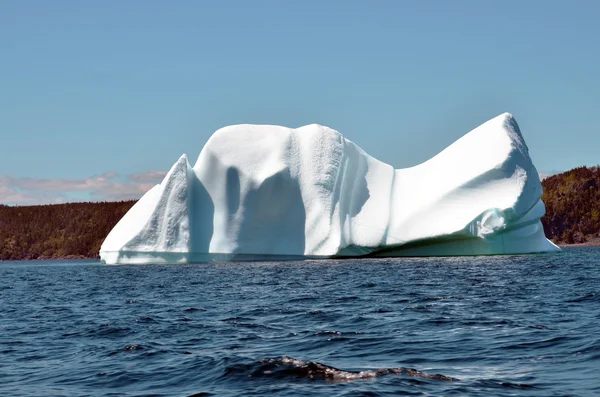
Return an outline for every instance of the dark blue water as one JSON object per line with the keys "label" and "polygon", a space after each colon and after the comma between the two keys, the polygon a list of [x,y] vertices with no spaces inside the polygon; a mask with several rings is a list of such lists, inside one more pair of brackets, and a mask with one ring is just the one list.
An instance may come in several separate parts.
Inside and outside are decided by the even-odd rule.
{"label": "dark blue water", "polygon": [[107,266],[94,262],[0,262],[0,396],[156,395],[179,396],[298,395],[382,396],[387,395],[600,396],[600,248],[577,248],[553,255],[530,256],[317,261],[274,263],[234,263],[187,265]]}

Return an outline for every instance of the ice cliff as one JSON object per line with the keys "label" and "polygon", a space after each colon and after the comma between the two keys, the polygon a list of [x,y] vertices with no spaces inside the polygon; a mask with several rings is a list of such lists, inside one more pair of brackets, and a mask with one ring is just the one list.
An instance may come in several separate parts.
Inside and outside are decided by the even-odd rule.
{"label": "ice cliff", "polygon": [[229,126],[216,131],[206,143],[193,169],[184,154],[173,166],[162,182],[146,193],[117,224],[107,237],[99,252],[104,263],[163,263],[286,257],[404,256],[509,254],[557,251],[557,247],[545,237],[540,220],[545,212],[540,181],[516,121],[506,112],[471,131],[430,160],[411,168],[397,169],[370,156],[335,130],[319,125],[310,125],[295,129],[277,126],[249,125]]}

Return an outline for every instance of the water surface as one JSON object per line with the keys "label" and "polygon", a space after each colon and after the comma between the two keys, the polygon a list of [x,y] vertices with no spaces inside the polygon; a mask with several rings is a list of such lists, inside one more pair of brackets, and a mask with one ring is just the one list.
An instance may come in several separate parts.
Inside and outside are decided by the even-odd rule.
{"label": "water surface", "polygon": [[572,248],[558,254],[492,257],[369,259],[324,261],[174,265],[106,266],[94,261],[0,262],[0,394],[4,396],[153,395],[175,396],[302,395],[312,396],[461,395],[511,396],[600,396],[600,248]]}

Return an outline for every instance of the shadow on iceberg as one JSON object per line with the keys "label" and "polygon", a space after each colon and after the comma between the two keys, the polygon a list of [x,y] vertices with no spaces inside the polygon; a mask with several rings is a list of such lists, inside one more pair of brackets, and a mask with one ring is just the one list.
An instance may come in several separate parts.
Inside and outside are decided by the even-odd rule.
{"label": "shadow on iceberg", "polygon": [[104,263],[161,263],[242,260],[265,260],[370,256],[490,255],[558,251],[557,247],[545,238],[540,219],[545,214],[541,184],[518,125],[512,116],[506,113],[487,122],[464,136],[433,158],[415,167],[396,169],[371,157],[337,131],[318,125],[310,125],[295,129],[276,126],[242,125],[226,127],[215,132],[202,150],[194,167],[190,166],[185,155],[178,160],[161,183],[144,195],[109,233],[99,252]]}

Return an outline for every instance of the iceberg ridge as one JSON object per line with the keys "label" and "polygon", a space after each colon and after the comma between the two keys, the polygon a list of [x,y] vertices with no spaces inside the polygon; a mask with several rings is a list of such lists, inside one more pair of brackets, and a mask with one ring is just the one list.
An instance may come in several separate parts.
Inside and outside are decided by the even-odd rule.
{"label": "iceberg ridge", "polygon": [[100,250],[101,259],[106,263],[160,263],[255,259],[267,256],[271,258],[304,258],[311,257],[475,255],[534,253],[560,250],[544,236],[540,219],[545,213],[540,180],[518,126],[512,115],[505,113],[481,125],[426,162],[410,168],[396,169],[370,156],[335,130],[315,124],[295,129],[266,125],[238,125],[222,128],[214,133],[203,148],[193,169],[184,154],[174,165],[161,183],[145,194],[109,233]]}

